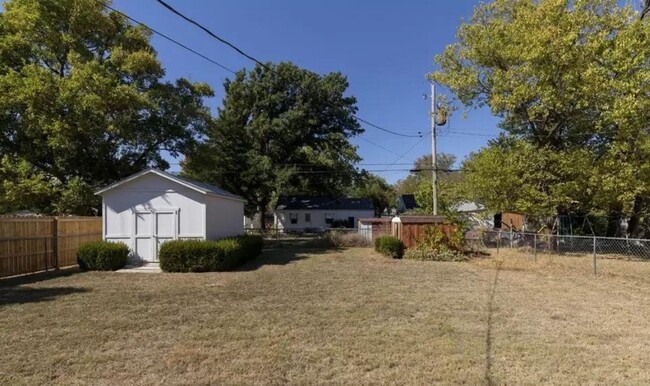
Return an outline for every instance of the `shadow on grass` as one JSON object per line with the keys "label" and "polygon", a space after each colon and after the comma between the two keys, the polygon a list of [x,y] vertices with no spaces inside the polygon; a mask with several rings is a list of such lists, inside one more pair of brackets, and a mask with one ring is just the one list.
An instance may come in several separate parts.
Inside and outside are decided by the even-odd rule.
{"label": "shadow on grass", "polygon": [[43,281],[64,277],[72,276],[81,272],[78,267],[70,267],[55,271],[42,272],[7,278],[0,278],[0,291],[4,289],[4,287],[13,287],[27,284],[31,284]]}
{"label": "shadow on grass", "polygon": [[56,271],[52,271],[8,278],[4,279],[0,279],[0,307],[13,304],[20,304],[42,302],[52,301],[60,297],[76,293],[88,292],[88,289],[73,287],[61,287],[39,288],[23,287],[23,286],[63,277],[67,277],[80,273],[78,266]]}
{"label": "shadow on grass", "polygon": [[307,259],[310,255],[327,254],[335,252],[341,249],[333,247],[325,240],[319,239],[285,239],[283,240],[265,240],[264,248],[261,255],[257,258],[239,267],[236,271],[251,271],[256,270],[266,265],[286,265],[296,261]]}
{"label": "shadow on grass", "polygon": [[60,297],[72,294],[88,292],[88,289],[72,287],[33,288],[27,287],[0,287],[0,306],[15,304],[20,304],[53,301]]}

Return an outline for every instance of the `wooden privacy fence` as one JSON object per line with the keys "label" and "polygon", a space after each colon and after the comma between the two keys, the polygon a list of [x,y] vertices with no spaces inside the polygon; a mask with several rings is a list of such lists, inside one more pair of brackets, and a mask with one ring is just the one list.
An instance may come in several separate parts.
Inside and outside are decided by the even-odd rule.
{"label": "wooden privacy fence", "polygon": [[407,248],[413,248],[418,246],[424,236],[427,227],[436,226],[443,232],[449,235],[453,234],[457,229],[456,225],[447,223],[445,216],[399,216],[396,221],[392,221],[392,235],[398,238],[404,243]]}
{"label": "wooden privacy fence", "polygon": [[4,218],[0,217],[0,278],[51,270],[76,265],[76,249],[85,242],[101,240],[102,236],[102,224],[101,217],[70,217]]}

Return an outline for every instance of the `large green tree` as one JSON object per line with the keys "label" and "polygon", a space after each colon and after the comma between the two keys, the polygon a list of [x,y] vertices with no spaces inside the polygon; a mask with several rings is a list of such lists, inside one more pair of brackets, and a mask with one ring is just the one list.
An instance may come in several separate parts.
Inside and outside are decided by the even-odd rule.
{"label": "large green tree", "polygon": [[[509,136],[524,141],[532,147],[512,142],[509,147],[490,146],[484,150],[485,155],[473,155],[466,173],[491,168],[494,185],[504,187],[513,182],[512,172],[518,165],[530,168],[525,178],[514,178],[515,183],[526,183],[514,197],[489,200],[519,211],[566,213],[578,208],[583,211],[607,213],[614,220],[626,212],[631,220],[630,233],[634,233],[648,199],[649,175],[641,160],[648,159],[648,123],[650,119],[650,44],[650,27],[631,6],[622,6],[615,0],[495,0],[476,7],[473,17],[459,28],[456,42],[435,59],[441,69],[429,75],[432,79],[447,85],[466,106],[488,106],[495,115],[502,118],[500,125]],[[486,194],[485,178],[471,178],[468,173],[467,178],[476,195]],[[565,179],[579,174],[581,183],[572,185]],[[511,167],[494,167],[498,162],[512,162]],[[587,179],[579,168],[592,172]],[[510,188],[494,194],[506,195]],[[508,155],[509,159],[496,159]]]}
{"label": "large green tree", "polygon": [[147,167],[169,168],[161,152],[178,155],[186,151],[205,130],[210,117],[202,99],[213,94],[209,86],[182,79],[170,82],[163,79],[165,73],[150,43],[150,32],[142,27],[132,25],[122,16],[108,11],[95,0],[8,0],[0,17],[0,156],[7,163],[22,165],[19,179],[30,175],[53,190],[47,201],[21,202],[7,196],[0,197],[6,207],[13,209],[24,207],[45,211],[86,214],[97,200],[86,193],[98,186],[112,182]]}
{"label": "large green tree", "polygon": [[184,174],[215,183],[247,199],[246,211],[249,215],[265,211],[278,194],[343,194],[357,174],[353,164],[360,159],[349,139],[363,131],[354,117],[356,98],[345,95],[348,85],[347,79],[339,73],[321,75],[302,69],[291,63],[257,65],[251,72],[243,70],[224,83],[225,97],[214,124],[209,130],[206,141],[193,152],[189,153],[183,165]]}
{"label": "large green tree", "polygon": [[[405,178],[397,182],[396,187],[397,194],[414,194],[419,207],[417,212],[429,214],[433,213],[432,191],[433,189],[432,182],[433,178],[432,173],[432,159],[431,155],[424,155],[415,160],[412,173]],[[438,180],[438,208],[441,213],[451,211],[456,204],[460,203],[464,199],[460,189],[460,184],[463,178],[462,173],[453,168],[457,159],[455,155],[447,153],[437,153]]]}
{"label": "large green tree", "polygon": [[[413,164],[413,172],[397,182],[395,187],[397,194],[414,194],[418,189],[423,180],[427,180],[430,185],[432,178],[432,155],[424,155],[417,158]],[[439,174],[439,181],[445,180],[449,179],[451,175],[449,171],[453,169],[457,158],[455,155],[447,153],[437,153],[437,161],[438,167],[441,171]]]}
{"label": "large green tree", "polygon": [[349,191],[348,196],[356,198],[368,198],[372,199],[375,210],[375,216],[380,217],[385,210],[389,210],[395,206],[396,200],[396,195],[394,187],[383,178],[377,175],[365,173],[362,173]]}

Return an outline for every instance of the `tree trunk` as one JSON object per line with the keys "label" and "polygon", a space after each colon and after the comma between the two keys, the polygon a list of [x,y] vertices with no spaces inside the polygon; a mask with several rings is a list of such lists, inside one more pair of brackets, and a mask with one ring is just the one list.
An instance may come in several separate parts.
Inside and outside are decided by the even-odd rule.
{"label": "tree trunk", "polygon": [[643,198],[637,194],[634,199],[634,203],[628,226],[627,232],[628,236],[633,237],[638,237],[638,231],[643,204]]}
{"label": "tree trunk", "polygon": [[607,222],[607,226],[606,237],[618,237],[622,236],[621,231],[621,223],[623,216],[623,207],[622,203],[615,203],[610,205]]}
{"label": "tree trunk", "polygon": [[266,230],[266,211],[270,200],[266,199],[262,199],[258,208],[259,213],[260,217],[260,226],[263,232],[264,231]]}

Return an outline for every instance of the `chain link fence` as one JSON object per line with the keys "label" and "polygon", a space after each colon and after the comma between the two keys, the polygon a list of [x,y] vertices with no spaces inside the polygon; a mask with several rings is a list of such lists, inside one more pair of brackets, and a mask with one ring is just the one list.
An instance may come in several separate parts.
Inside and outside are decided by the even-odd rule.
{"label": "chain link fence", "polygon": [[650,263],[650,240],[646,239],[615,238],[607,237],[560,235],[515,232],[493,231],[481,231],[469,236],[468,243],[472,248],[489,252],[494,255],[510,258],[524,257],[534,262],[543,257],[547,263],[570,265],[580,269],[588,270],[595,275],[608,273],[615,274],[641,273],[647,271],[650,280],[650,264],[643,263]]}
{"label": "chain link fence", "polygon": [[371,229],[363,228],[340,228],[302,228],[294,229],[272,228],[260,229],[262,228],[245,228],[243,233],[253,235],[261,235],[269,239],[289,239],[312,238],[322,238],[333,233],[343,233],[348,234],[357,233],[367,237],[371,234]]}

